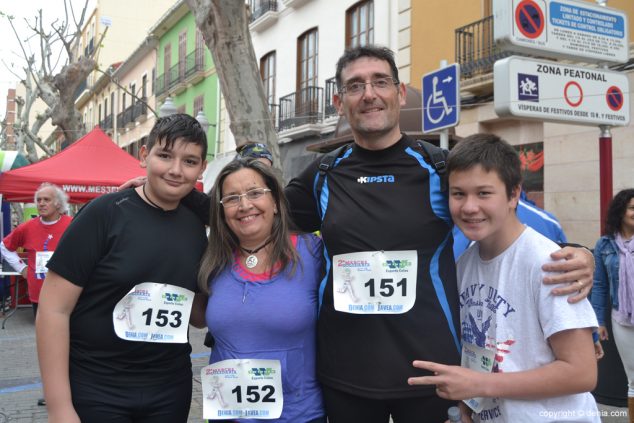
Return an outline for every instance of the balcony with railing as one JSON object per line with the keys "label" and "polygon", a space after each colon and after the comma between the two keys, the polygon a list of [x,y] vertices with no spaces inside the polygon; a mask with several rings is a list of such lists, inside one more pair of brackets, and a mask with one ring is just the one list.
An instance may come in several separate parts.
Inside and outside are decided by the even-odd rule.
{"label": "balcony with railing", "polygon": [[108,131],[113,129],[113,115],[109,115],[99,122],[99,124],[100,128],[104,131]]}
{"label": "balcony with railing", "polygon": [[141,101],[137,101],[134,105],[132,111],[132,119],[136,122],[143,122],[147,117],[147,98],[143,97]]}
{"label": "balcony with railing", "polygon": [[336,107],[334,106],[333,99],[334,94],[337,92],[336,81],[336,77],[331,78],[326,80],[325,85],[325,97],[324,101],[325,105],[324,112],[324,119],[326,119],[339,116]]}
{"label": "balcony with railing", "polygon": [[250,29],[254,31],[261,31],[267,28],[277,21],[278,17],[278,0],[250,0],[251,14],[249,24]]}
{"label": "balcony with railing", "polygon": [[168,85],[170,89],[175,87],[184,80],[185,67],[178,63],[169,68],[169,72]]}
{"label": "balcony with railing", "polygon": [[461,74],[463,80],[474,80],[463,82],[463,87],[471,82],[492,82],[492,76],[493,66],[496,61],[512,54],[504,51],[498,47],[494,40],[493,27],[493,16],[490,16],[461,27],[455,30],[455,54],[456,62],[460,64]]}
{"label": "balcony with railing", "polygon": [[154,92],[156,97],[161,97],[162,95],[167,93],[168,86],[167,79],[168,74],[160,74],[154,81]]}
{"label": "balcony with railing", "polygon": [[163,73],[156,77],[154,81],[154,95],[158,97],[159,97],[164,94],[167,90],[167,85],[165,82],[165,74]]}
{"label": "balcony with railing", "polygon": [[[178,63],[169,68],[167,72],[158,76],[154,82],[154,92],[157,99],[161,99],[169,94],[172,95],[180,93],[186,88],[185,84],[187,71],[188,70],[189,60],[184,63]],[[192,59],[193,63],[192,68],[197,70],[196,63],[196,58]],[[193,74],[197,72],[189,70]]]}
{"label": "balcony with railing", "polygon": [[164,96],[177,94],[185,90],[187,84],[195,84],[201,81],[205,76],[205,48],[197,48],[186,56],[185,60],[170,67],[166,73],[157,76],[154,82],[154,94],[160,101]]}
{"label": "balcony with railing", "polygon": [[198,48],[193,51],[187,55],[186,60],[185,71],[184,69],[185,74],[184,78],[190,83],[194,84],[198,82],[203,79],[204,75],[205,65],[205,49],[201,48]]}
{"label": "balcony with railing", "polygon": [[117,128],[119,131],[123,131],[127,128],[133,128],[137,122],[143,122],[147,117],[148,112],[147,99],[143,97],[142,101],[137,101],[132,105],[129,106],[123,111],[117,115]]}
{"label": "balcony with railing", "polygon": [[127,128],[133,127],[135,123],[133,116],[134,112],[134,105],[131,105],[117,115],[117,127],[118,131],[123,132]]}
{"label": "balcony with railing", "polygon": [[306,125],[322,123],[324,114],[323,88],[319,87],[310,86],[280,98],[279,103],[279,111],[278,128],[279,132]]}
{"label": "balcony with railing", "polygon": [[143,97],[140,101],[136,101],[132,107],[133,109],[132,114],[132,118],[134,122],[142,122],[147,119],[148,109],[147,102],[147,98]]}
{"label": "balcony with railing", "polygon": [[117,126],[117,130],[120,132],[125,132],[125,128],[124,117],[125,111],[118,113],[116,118]]}

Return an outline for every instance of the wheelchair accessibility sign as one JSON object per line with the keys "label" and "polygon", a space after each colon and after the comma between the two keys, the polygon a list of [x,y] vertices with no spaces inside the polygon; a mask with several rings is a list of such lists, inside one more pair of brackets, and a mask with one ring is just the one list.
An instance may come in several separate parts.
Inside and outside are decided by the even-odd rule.
{"label": "wheelchair accessibility sign", "polygon": [[427,133],[450,127],[455,126],[459,123],[460,105],[460,88],[459,84],[460,74],[460,69],[459,64],[455,63],[446,67],[438,69],[423,76],[422,81],[422,94],[423,132]]}

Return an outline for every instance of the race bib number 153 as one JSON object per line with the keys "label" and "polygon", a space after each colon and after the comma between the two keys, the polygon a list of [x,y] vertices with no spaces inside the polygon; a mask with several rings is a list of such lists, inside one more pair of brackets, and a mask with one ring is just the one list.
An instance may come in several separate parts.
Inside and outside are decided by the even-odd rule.
{"label": "race bib number 153", "polygon": [[117,336],[123,339],[131,341],[163,343],[188,343],[187,335],[188,327],[194,295],[193,291],[173,285],[145,282],[137,285],[118,302],[113,311],[113,323]]}

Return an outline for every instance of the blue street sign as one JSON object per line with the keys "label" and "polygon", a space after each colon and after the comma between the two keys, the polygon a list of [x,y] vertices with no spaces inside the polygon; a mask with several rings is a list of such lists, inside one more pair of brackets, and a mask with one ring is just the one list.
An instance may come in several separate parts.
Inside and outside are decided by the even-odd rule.
{"label": "blue street sign", "polygon": [[422,94],[423,132],[427,133],[450,127],[455,126],[459,123],[460,105],[460,88],[459,84],[460,74],[460,69],[459,64],[455,63],[445,67],[434,71],[424,75],[422,79]]}

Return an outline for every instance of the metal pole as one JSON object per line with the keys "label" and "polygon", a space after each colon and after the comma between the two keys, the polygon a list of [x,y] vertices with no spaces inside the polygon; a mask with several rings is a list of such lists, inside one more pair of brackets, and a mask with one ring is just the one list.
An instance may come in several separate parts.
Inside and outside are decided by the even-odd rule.
{"label": "metal pole", "polygon": [[[605,235],[605,222],[607,214],[607,210],[613,194],[613,179],[612,156],[612,137],[611,130],[609,125],[599,125],[600,134],[599,143],[600,179],[600,221],[601,235]],[[607,0],[596,0],[597,4],[601,6],[607,6]],[[607,69],[607,65],[600,66]]]}
{"label": "metal pole", "polygon": [[610,127],[606,125],[601,125],[600,128],[599,148],[600,158],[600,201],[601,235],[605,235],[605,221],[606,219],[608,206],[612,198],[613,188],[612,148],[612,137]]}
{"label": "metal pole", "polygon": [[[448,128],[447,128],[440,130],[440,147],[447,150],[449,149],[449,132]],[[448,64],[447,60],[441,60],[440,63],[440,68],[446,68]],[[454,107],[456,107],[455,104]]]}

